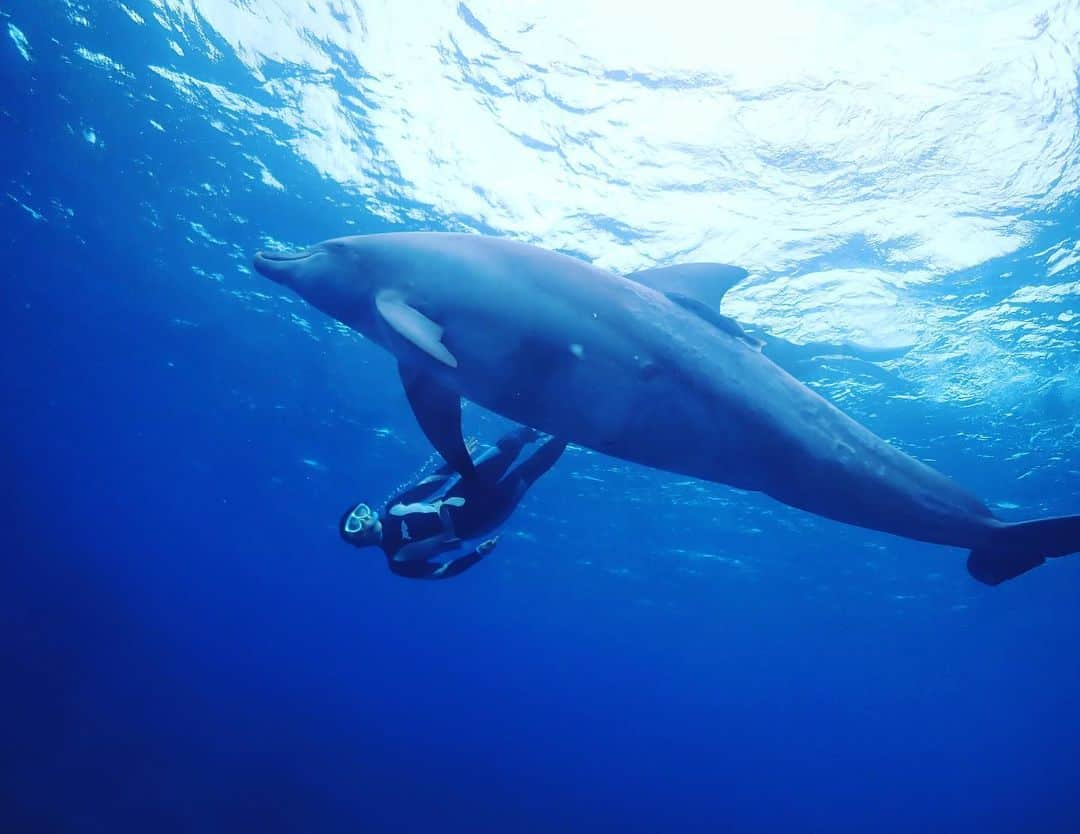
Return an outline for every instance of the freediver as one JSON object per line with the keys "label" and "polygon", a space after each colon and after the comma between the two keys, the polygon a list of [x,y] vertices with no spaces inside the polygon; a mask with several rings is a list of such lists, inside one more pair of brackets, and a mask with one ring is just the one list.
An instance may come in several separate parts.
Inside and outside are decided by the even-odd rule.
{"label": "freediver", "polygon": [[509,432],[474,459],[475,475],[460,476],[448,463],[389,499],[382,510],[375,511],[365,503],[355,504],[341,516],[339,533],[345,541],[359,548],[379,547],[386,556],[388,568],[397,575],[414,579],[444,579],[459,575],[489,554],[497,544],[498,536],[490,536],[462,555],[453,555],[465,549],[467,541],[487,536],[507,520],[532,484],[553,466],[566,447],[566,441],[552,437],[515,468],[510,468],[527,444],[540,438],[538,432],[530,428],[519,428]]}

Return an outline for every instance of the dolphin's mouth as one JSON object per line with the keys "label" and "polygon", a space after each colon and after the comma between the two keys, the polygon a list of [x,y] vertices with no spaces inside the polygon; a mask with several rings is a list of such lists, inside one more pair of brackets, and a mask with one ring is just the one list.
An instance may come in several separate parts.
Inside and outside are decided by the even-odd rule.
{"label": "dolphin's mouth", "polygon": [[259,252],[254,255],[253,264],[257,272],[266,277],[279,283],[285,283],[294,265],[311,257],[316,253],[312,249],[295,252]]}
{"label": "dolphin's mouth", "polygon": [[277,261],[294,261],[303,259],[309,257],[313,254],[311,250],[300,250],[302,251],[292,253],[282,252],[258,252],[255,257],[256,261],[260,260]]}

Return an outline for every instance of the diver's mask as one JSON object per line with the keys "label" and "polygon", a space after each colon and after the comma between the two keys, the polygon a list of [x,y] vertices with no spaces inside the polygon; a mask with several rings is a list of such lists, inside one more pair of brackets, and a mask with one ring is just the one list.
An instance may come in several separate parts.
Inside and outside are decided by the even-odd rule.
{"label": "diver's mask", "polygon": [[377,514],[367,505],[359,502],[354,508],[343,515],[340,527],[341,536],[351,544],[361,546],[378,544],[381,540],[382,524]]}

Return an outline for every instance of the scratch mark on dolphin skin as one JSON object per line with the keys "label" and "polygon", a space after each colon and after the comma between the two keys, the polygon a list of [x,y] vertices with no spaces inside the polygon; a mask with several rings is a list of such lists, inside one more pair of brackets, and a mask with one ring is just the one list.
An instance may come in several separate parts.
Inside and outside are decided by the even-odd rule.
{"label": "scratch mark on dolphin skin", "polygon": [[659,364],[651,360],[644,360],[639,366],[639,375],[643,381],[650,381],[654,379],[660,374],[661,370]]}

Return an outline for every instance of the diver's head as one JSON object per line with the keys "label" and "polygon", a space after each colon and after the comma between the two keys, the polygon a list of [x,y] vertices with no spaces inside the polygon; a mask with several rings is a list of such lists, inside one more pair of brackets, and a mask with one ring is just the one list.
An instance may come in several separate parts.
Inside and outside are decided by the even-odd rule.
{"label": "diver's head", "polygon": [[377,545],[382,541],[382,525],[377,513],[364,503],[358,503],[343,514],[339,526],[339,533],[345,541],[358,547]]}

